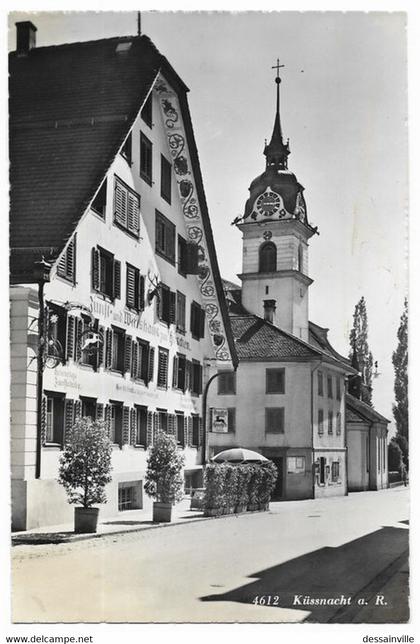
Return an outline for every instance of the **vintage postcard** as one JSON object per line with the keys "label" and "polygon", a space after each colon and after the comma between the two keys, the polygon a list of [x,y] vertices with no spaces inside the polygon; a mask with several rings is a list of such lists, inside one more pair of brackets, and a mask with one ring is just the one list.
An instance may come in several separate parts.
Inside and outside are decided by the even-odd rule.
{"label": "vintage postcard", "polygon": [[[10,12],[9,17],[10,298],[12,617],[13,625],[193,623],[405,625],[409,622],[409,519],[410,463],[408,435],[408,250],[407,15],[403,12],[91,12]],[[94,641],[78,635],[73,641]]]}

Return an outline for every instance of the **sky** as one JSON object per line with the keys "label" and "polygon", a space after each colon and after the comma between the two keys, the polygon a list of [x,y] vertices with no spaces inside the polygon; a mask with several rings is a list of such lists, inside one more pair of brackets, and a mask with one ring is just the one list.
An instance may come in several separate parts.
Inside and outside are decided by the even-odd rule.
{"label": "sky", "polygon": [[[380,374],[374,381],[374,401],[376,409],[392,420],[393,384],[392,352],[396,347],[396,334],[407,289],[408,209],[406,16],[401,12],[307,12],[174,12],[142,12],[142,32],[150,37],[190,88],[189,101],[221,273],[225,277],[238,283],[237,274],[241,272],[242,253],[241,234],[230,222],[243,211],[250,182],[265,169],[264,139],[271,137],[275,108],[274,66],[278,57],[285,66],[281,71],[281,117],[284,136],[290,140],[289,166],[305,189],[309,221],[320,229],[310,242],[309,275],[314,280],[309,297],[310,320],[330,329],[330,340],[339,352],[348,355],[348,337],[355,305],[362,295],[367,301],[370,346]],[[15,49],[15,21],[30,19],[37,25],[37,46],[133,34],[137,32],[137,15],[134,11],[117,13],[12,13],[9,17],[9,49]]]}

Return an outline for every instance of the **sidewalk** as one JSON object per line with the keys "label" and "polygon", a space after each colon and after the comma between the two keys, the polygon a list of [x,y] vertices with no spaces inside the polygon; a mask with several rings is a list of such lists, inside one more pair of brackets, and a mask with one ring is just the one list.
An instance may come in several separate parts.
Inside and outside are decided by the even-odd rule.
{"label": "sidewalk", "polygon": [[190,498],[183,500],[172,509],[172,521],[168,523],[155,523],[152,519],[152,507],[145,509],[126,511],[118,513],[115,517],[104,517],[102,521],[99,514],[97,532],[88,534],[75,534],[73,523],[50,526],[45,526],[28,531],[12,532],[12,545],[34,544],[35,545],[65,543],[98,538],[109,535],[115,535],[173,525],[193,522],[206,519],[200,510],[190,510]]}

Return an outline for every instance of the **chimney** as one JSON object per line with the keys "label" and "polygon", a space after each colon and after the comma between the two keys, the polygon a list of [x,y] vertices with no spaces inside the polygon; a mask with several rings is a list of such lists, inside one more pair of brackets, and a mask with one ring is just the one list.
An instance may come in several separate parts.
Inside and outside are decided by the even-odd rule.
{"label": "chimney", "polygon": [[17,31],[16,50],[18,56],[26,56],[31,49],[35,48],[36,44],[36,33],[37,29],[32,22],[28,21],[24,21],[18,22],[16,24]]}
{"label": "chimney", "polygon": [[264,303],[264,319],[269,322],[273,324],[274,324],[275,318],[276,304],[276,300],[269,299],[263,301]]}

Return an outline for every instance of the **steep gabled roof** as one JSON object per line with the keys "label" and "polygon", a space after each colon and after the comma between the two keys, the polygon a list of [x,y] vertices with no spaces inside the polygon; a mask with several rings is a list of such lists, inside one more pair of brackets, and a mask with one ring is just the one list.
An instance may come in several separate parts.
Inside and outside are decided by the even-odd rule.
{"label": "steep gabled roof", "polygon": [[371,422],[390,423],[390,420],[389,420],[380,414],[368,404],[358,399],[347,393],[346,396],[346,422],[360,422],[360,420]]}
{"label": "steep gabled roof", "polygon": [[333,358],[341,362],[352,370],[350,360],[346,358],[340,354],[333,348],[328,339],[328,328],[321,327],[313,322],[309,321],[309,343],[319,348]]}
{"label": "steep gabled roof", "polygon": [[254,315],[249,314],[244,316],[231,316],[230,319],[235,340],[236,349],[239,360],[258,360],[307,359],[320,357],[320,352],[312,348],[306,343],[259,317]]}
{"label": "steep gabled roof", "polygon": [[178,94],[190,152],[213,274],[234,366],[237,360],[224,297],[187,99],[188,88],[147,36],[131,36],[32,49],[26,56],[17,56],[15,51],[9,56],[10,85],[10,147],[11,213],[10,217],[11,283],[32,282],[34,262],[42,257],[56,259],[71,236],[100,186],[160,72]]}
{"label": "steep gabled roof", "polygon": [[[146,36],[127,38],[115,38],[32,49],[27,56],[19,57],[14,51],[9,57],[10,85],[10,142],[11,218],[10,235],[12,280],[18,282],[30,278],[33,262],[43,254],[57,257],[95,194],[144,101],[161,66],[165,64],[165,60]],[[122,45],[129,48],[125,53],[118,53],[117,48]]]}

